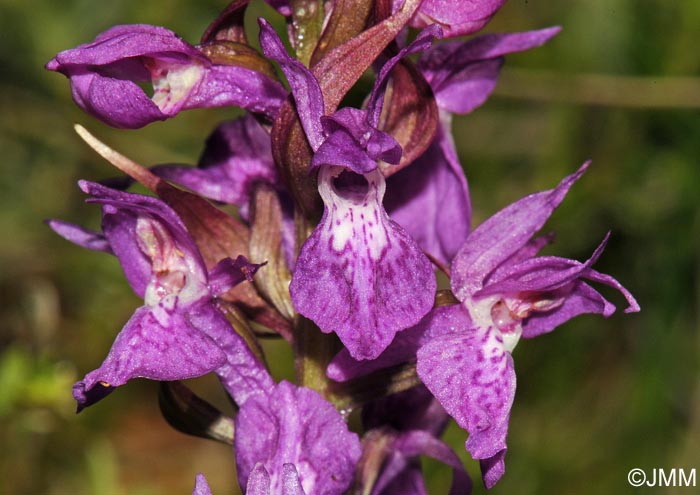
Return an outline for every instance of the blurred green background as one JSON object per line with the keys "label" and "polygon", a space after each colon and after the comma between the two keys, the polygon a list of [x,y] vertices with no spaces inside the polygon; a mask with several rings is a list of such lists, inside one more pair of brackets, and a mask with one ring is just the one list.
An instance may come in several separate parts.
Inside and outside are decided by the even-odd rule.
{"label": "blurred green background", "polygon": [[[455,119],[455,137],[470,182],[476,223],[525,194],[552,186],[590,157],[594,164],[547,226],[559,234],[551,253],[585,260],[608,230],[614,234],[597,268],[616,277],[637,296],[642,314],[579,318],[549,335],[521,343],[514,353],[519,384],[511,422],[506,476],[492,494],[695,493],[694,488],[631,488],[626,481],[630,468],[700,468],[700,335],[699,331],[700,221],[700,2],[655,0],[509,0],[486,31],[526,30],[561,24],[565,30],[546,47],[509,57],[497,94],[473,115]],[[230,110],[192,111],[134,132],[112,130],[83,115],[72,102],[66,79],[41,68],[57,52],[87,41],[113,24],[146,23],[167,26],[194,43],[225,1],[94,1],[3,0],[0,4],[0,233],[0,494],[122,494],[155,495],[191,493],[195,472],[205,472],[216,495],[236,493],[233,457],[228,447],[171,430],[158,413],[155,384],[136,381],[76,417],[70,391],[71,383],[100,364],[117,332],[139,302],[125,283],[116,260],[72,246],[51,233],[41,220],[55,217],[98,226],[98,208],[86,206],[75,182],[81,178],[99,180],[115,173],[72,132],[72,124],[79,121],[105,141],[143,164],[196,161],[205,138],[217,122],[232,115]],[[449,469],[426,461],[432,493],[447,493]],[[464,457],[465,434],[452,425],[446,440]],[[217,394],[214,380],[204,379],[193,385],[207,394]],[[279,344],[269,351],[289,363],[289,353]],[[468,460],[469,471],[478,478],[477,464]],[[616,303],[624,304],[616,294],[606,291]],[[477,480],[476,494],[485,492]]]}

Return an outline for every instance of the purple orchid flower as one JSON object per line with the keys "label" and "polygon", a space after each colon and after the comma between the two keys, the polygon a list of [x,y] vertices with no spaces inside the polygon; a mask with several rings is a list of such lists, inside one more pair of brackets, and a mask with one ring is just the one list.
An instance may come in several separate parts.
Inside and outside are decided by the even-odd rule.
{"label": "purple orchid flower", "polygon": [[[348,489],[353,479],[355,467],[360,456],[360,443],[357,435],[348,431],[346,424],[339,412],[316,392],[308,388],[298,387],[283,381],[269,394],[252,397],[241,408],[236,417],[235,454],[240,485],[251,489],[251,484],[256,487],[252,493],[259,494],[293,494],[302,493],[310,495],[340,495]],[[301,487],[293,487],[296,478]]]}
{"label": "purple orchid flower", "polygon": [[382,460],[382,468],[372,490],[373,495],[428,495],[423,476],[419,456],[423,455],[431,457],[452,467],[453,471],[453,482],[449,494],[454,495],[467,495],[471,493],[472,483],[461,461],[451,448],[438,439],[447,426],[449,417],[443,408],[425,387],[420,386],[367,404],[362,411],[363,424],[369,438],[374,435],[383,437],[382,441],[377,442],[383,449],[386,457]]}
{"label": "purple orchid flower", "polygon": [[[323,97],[317,81],[308,69],[288,55],[276,34],[268,24],[261,20],[261,44],[266,55],[279,62],[290,83],[304,130],[314,153],[312,167],[318,170],[318,189],[324,204],[324,214],[319,224],[301,249],[295,267],[290,291],[296,310],[311,319],[326,333],[335,332],[353,356],[359,359],[373,359],[387,347],[397,332],[413,325],[431,308],[436,287],[432,266],[415,242],[401,227],[390,219],[382,205],[386,181],[377,165],[379,159],[393,164],[400,160],[400,147],[392,137],[377,129],[382,100],[381,89],[392,66],[402,57],[428,44],[434,33],[428,31],[383,67],[371,96],[367,110],[345,108],[325,117]],[[333,298],[319,298],[317,294],[334,294]]]}
{"label": "purple orchid flower", "polygon": [[469,432],[466,448],[474,458],[480,460],[485,485],[490,488],[500,479],[505,469],[504,461],[509,416],[515,392],[515,371],[511,354],[520,337],[531,338],[551,331],[575,316],[594,312],[609,318],[616,307],[583,280],[585,279],[611,286],[621,292],[628,302],[626,313],[640,311],[633,296],[616,280],[591,268],[604,249],[607,237],[585,263],[552,256],[535,256],[550,241],[550,236],[533,238],[587,167],[587,162],[574,174],[566,178],[554,189],[530,195],[512,204],[490,218],[471,233],[452,263],[452,290],[462,304],[436,308],[419,325],[402,333],[379,359],[367,365],[353,361],[346,352],[341,352],[329,366],[328,375],[342,381],[416,356],[418,375],[426,386],[461,427]]}
{"label": "purple orchid flower", "polygon": [[[441,25],[445,37],[455,37],[473,33],[484,27],[495,13],[504,4],[505,0],[452,1],[448,0],[424,0],[409,25],[415,28],[423,28],[434,24]],[[402,3],[402,0],[393,0],[393,10],[398,9]]]}
{"label": "purple orchid flower", "polygon": [[450,262],[466,239],[470,229],[471,207],[467,182],[458,158],[451,132],[451,114],[467,114],[483,104],[494,89],[506,54],[523,51],[540,46],[557,34],[561,28],[555,27],[531,32],[483,35],[467,41],[450,41],[438,44],[425,50],[419,59],[418,68],[432,87],[440,113],[440,123],[432,145],[409,166],[391,177],[385,201],[385,207],[391,218],[407,230],[425,252],[444,265]]}
{"label": "purple orchid flower", "polygon": [[248,114],[242,117],[220,124],[207,139],[204,151],[196,168],[181,166],[158,166],[151,170],[159,176],[185,186],[207,198],[224,203],[238,206],[243,216],[247,218],[247,210],[255,183],[263,182],[277,189],[281,189],[281,183],[274,165],[269,134],[255,119],[252,115]]}
{"label": "purple orchid flower", "polygon": [[238,404],[243,404],[249,397],[272,390],[274,383],[269,375],[215,304],[214,298],[245,280],[250,280],[260,265],[252,265],[241,255],[235,260],[226,257],[208,272],[196,246],[177,214],[157,198],[117,191],[92,182],[80,181],[81,189],[93,197],[87,201],[101,204],[103,209],[102,235],[60,221],[49,221],[50,225],[59,235],[83,247],[108,252],[116,255],[134,292],[144,299],[145,304],[137,310],[119,334],[103,364],[75,385],[73,391],[80,410],[101,399],[115,388],[136,377],[167,381],[191,378],[215,371],[227,390]]}
{"label": "purple orchid flower", "polygon": [[[287,93],[282,85],[263,74],[243,67],[217,64],[211,60],[199,49],[183,41],[173,32],[161,27],[146,25],[124,25],[114,27],[97,36],[94,41],[60,53],[46,65],[47,69],[60,72],[69,77],[74,100],[82,109],[109,125],[122,128],[138,128],[155,121],[168,119],[182,110],[224,106],[239,106],[252,112],[274,116]],[[150,98],[136,83],[150,81],[153,85],[154,95]]]}

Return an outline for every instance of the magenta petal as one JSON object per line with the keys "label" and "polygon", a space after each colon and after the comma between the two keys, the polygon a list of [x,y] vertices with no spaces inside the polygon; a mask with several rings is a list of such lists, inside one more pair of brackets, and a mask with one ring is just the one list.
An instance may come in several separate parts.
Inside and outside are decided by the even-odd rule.
{"label": "magenta petal", "polygon": [[[382,206],[385,184],[384,179],[378,169],[362,177],[338,167],[322,167],[319,173],[319,191],[325,205],[324,217],[302,248],[297,261],[290,289],[293,303],[298,311],[312,320],[326,333],[335,332],[355,359],[374,359],[389,345],[396,333],[417,323],[432,308],[436,284],[431,264],[408,234],[388,217]],[[321,298],[318,294],[334,294],[333,298]]]}
{"label": "magenta petal", "polygon": [[192,495],[212,495],[211,490],[203,474],[200,473],[196,475],[194,489]]}
{"label": "magenta petal", "polygon": [[258,463],[249,476],[245,493],[247,495],[275,495],[279,493],[279,495],[305,495],[304,491],[301,485],[297,471],[293,464],[284,464],[282,467],[282,488],[280,492],[271,492],[271,479],[269,474],[262,463]]}
{"label": "magenta petal", "polygon": [[484,104],[495,88],[504,60],[500,58],[480,61],[472,63],[460,71],[454,74],[438,88],[433,88],[435,93],[436,101],[440,109],[457,114],[467,114]]}
{"label": "magenta petal", "polygon": [[247,207],[255,184],[262,182],[278,188],[280,183],[273,161],[269,135],[255,119],[252,115],[248,114],[242,118],[221,123],[207,139],[205,149],[199,161],[197,168],[165,165],[150,169],[159,176],[185,186],[205,197],[225,203],[237,205],[242,208]]}
{"label": "magenta petal", "polygon": [[409,457],[416,457],[422,455],[432,458],[452,467],[453,473],[453,482],[449,494],[452,495],[467,495],[471,493],[472,485],[471,480],[463,466],[461,460],[450,447],[427,431],[419,430],[412,430],[398,436],[394,444],[394,448],[403,455]]}
{"label": "magenta petal", "polygon": [[239,480],[242,486],[246,486],[255,466],[259,463],[263,464],[270,477],[270,494],[288,493],[282,487],[293,488],[293,477],[288,465],[293,464],[298,469],[298,476],[305,493],[314,494],[340,495],[348,489],[353,479],[355,467],[361,452],[359,439],[356,434],[349,432],[345,423],[339,412],[316,392],[305,388],[295,386],[287,382],[281,382],[270,394],[252,397],[242,406],[236,417],[236,434],[234,443]]}
{"label": "magenta petal", "polygon": [[440,25],[443,29],[445,37],[454,37],[473,33],[481,29],[495,13],[506,0],[488,0],[455,2],[448,0],[425,0],[421,5],[417,14],[409,24],[413,27],[420,28],[435,23]]}
{"label": "magenta petal", "polygon": [[263,74],[256,71],[236,66],[213,65],[205,70],[201,80],[182,102],[182,109],[206,108],[228,106],[236,106],[252,112],[272,116],[276,115],[279,108],[287,95],[287,91],[282,85]]}
{"label": "magenta petal", "polygon": [[554,27],[536,31],[502,34],[488,34],[466,41],[452,41],[436,45],[424,53],[419,62],[419,67],[434,91],[439,107],[453,113],[467,113],[484,103],[495,87],[504,55],[541,46],[559,32],[560,28]]}
{"label": "magenta petal", "polygon": [[384,63],[378,73],[367,104],[368,124],[375,128],[379,127],[380,118],[382,110],[385,91],[391,72],[401,60],[409,55],[427,50],[431,45],[434,38],[438,38],[442,36],[442,28],[436,25],[432,25],[421,31],[411,43],[400,50],[399,52]]}
{"label": "magenta petal", "polygon": [[640,312],[640,307],[633,295],[615,279],[609,275],[600,273],[591,269],[586,272],[585,277],[593,281],[599,282],[614,288],[621,292],[627,301],[629,306],[624,311],[625,313]]}
{"label": "magenta petal", "polygon": [[164,54],[174,60],[184,60],[188,58],[197,58],[206,62],[206,58],[193,47],[181,39],[173,32],[163,27],[140,24],[133,25],[122,25],[116,26],[98,35],[92,43],[84,44],[72,49],[61,52],[46,66],[50,70],[66,70],[76,66],[88,65],[93,66],[103,66],[129,58],[159,54]]}
{"label": "magenta petal", "polygon": [[310,70],[299,61],[289,56],[283,44],[270,24],[260,17],[259,21],[260,29],[260,41],[262,49],[265,55],[279,63],[290,85],[300,119],[309,143],[314,151],[318,149],[324,139],[321,123],[321,118],[325,113],[323,95],[318,82]]}
{"label": "magenta petal", "polygon": [[522,322],[522,337],[527,338],[532,338],[552,331],[558,326],[579,315],[588,313],[601,314],[607,317],[615,311],[615,307],[594,289],[583,282],[577,281],[569,290],[565,297],[562,305],[550,311],[542,313],[536,311]]}
{"label": "magenta petal", "polygon": [[332,115],[321,118],[323,133],[327,136],[314,155],[310,167],[315,168],[322,165],[337,165],[361,174],[368,173],[376,168],[378,159],[395,165],[400,161],[402,153],[401,147],[393,137],[385,132],[379,130],[370,123],[367,111],[346,107],[337,111]]}
{"label": "magenta petal", "polygon": [[92,196],[88,201],[103,204],[103,213],[102,228],[112,250],[119,260],[128,281],[137,295],[144,297],[154,271],[153,263],[165,263],[174,259],[177,263],[185,266],[189,280],[204,286],[208,277],[203,259],[181,220],[171,208],[157,198],[114,190],[96,183],[79,181],[81,189]]}
{"label": "magenta petal", "polygon": [[296,467],[292,463],[287,463],[282,466],[282,480],[283,486],[282,495],[306,495],[301,484]]}
{"label": "magenta petal", "polygon": [[484,459],[480,461],[480,466],[482,473],[482,477],[484,484],[487,489],[491,489],[501,478],[505,472],[505,463],[504,461],[506,450],[504,449],[488,459]]}
{"label": "magenta petal", "polygon": [[487,459],[506,449],[506,438],[510,411],[515,394],[516,380],[512,357],[504,348],[499,332],[492,327],[484,329],[476,329],[457,335],[448,335],[434,339],[420,349],[417,356],[417,371],[420,378],[458,425],[470,432],[465,447],[475,459]]}
{"label": "magenta petal", "polygon": [[222,294],[245,280],[252,281],[254,273],[263,265],[249,263],[247,259],[243,256],[238,256],[235,260],[228,258],[223,259],[213,267],[209,273],[209,288],[212,295],[217,296]]}
{"label": "magenta petal", "polygon": [[226,357],[225,361],[215,370],[222,384],[237,405],[243,405],[251,396],[270,394],[275,385],[271,377],[262,363],[258,360],[242,337],[235,332],[226,318],[212,303],[196,305],[188,311],[187,318],[190,323],[213,340]]}
{"label": "magenta petal", "polygon": [[563,200],[571,186],[582,176],[590,162],[586,162],[577,172],[567,177],[554,189],[533,194],[515,202],[498,212],[483,223],[468,236],[463,246],[454,259],[452,266],[451,286],[455,295],[463,302],[482,287],[482,283],[489,273],[527,244],[537,231],[542,227],[554,210]]}
{"label": "magenta petal", "polygon": [[419,348],[437,336],[454,334],[472,328],[472,322],[467,311],[461,305],[440,306],[431,311],[416,325],[399,333],[386,350],[375,359],[358,361],[352,358],[348,350],[344,348],[336,355],[327,368],[327,376],[333,380],[343,382],[385,368],[405,362],[413,361]]}
{"label": "magenta petal", "polygon": [[78,403],[79,410],[92,404],[89,393],[93,387],[107,388],[121,386],[131,379],[140,377],[155,380],[179,380],[201,376],[222,366],[226,361],[226,355],[212,339],[193,325],[185,313],[178,311],[170,313],[163,308],[153,309],[145,306],[138,309],[118,335],[106,359],[98,369],[87,374],[83,380],[74,386],[74,395]]}
{"label": "magenta petal", "polygon": [[405,228],[423,250],[447,265],[457,253],[467,237],[470,228],[471,208],[469,193],[466,178],[459,162],[449,128],[449,123],[443,122],[438,129],[435,139],[428,149],[408,167],[391,176],[388,180],[388,186],[384,205],[391,218]]}
{"label": "magenta petal", "polygon": [[269,474],[261,461],[255,465],[248,478],[245,493],[247,495],[272,495],[270,489],[271,480]]}
{"label": "magenta petal", "polygon": [[358,143],[350,133],[343,129],[334,131],[328,138],[324,140],[313,157],[311,164],[312,169],[324,165],[331,165],[338,166],[349,169],[356,173],[361,174],[368,173],[377,168],[377,162],[368,155],[366,150]]}
{"label": "magenta petal", "polygon": [[92,250],[112,254],[112,250],[107,239],[102,234],[82,228],[82,227],[66,222],[52,219],[46,222],[52,230],[65,239],[79,246]]}
{"label": "magenta petal", "polygon": [[83,72],[70,76],[72,94],[75,101],[83,110],[112,127],[133,129],[142,127],[152,122],[165,120],[169,117],[149,98],[137,84],[129,80],[110,77],[88,72]]}
{"label": "magenta petal", "polygon": [[608,241],[610,236],[609,232],[589,259],[584,263],[569,259],[551,256],[534,257],[523,261],[499,273],[499,277],[490,277],[487,285],[481,290],[473,294],[474,297],[483,297],[487,295],[537,291],[541,292],[554,291],[570,283],[584,275],[599,258]]}

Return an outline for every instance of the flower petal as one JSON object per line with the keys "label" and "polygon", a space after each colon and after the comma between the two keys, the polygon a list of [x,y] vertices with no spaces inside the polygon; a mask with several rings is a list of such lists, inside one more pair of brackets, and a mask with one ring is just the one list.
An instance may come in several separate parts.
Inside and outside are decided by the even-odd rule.
{"label": "flower petal", "polygon": [[[87,201],[103,204],[103,214],[102,227],[105,236],[123,268],[126,277],[135,292],[141,297],[145,297],[147,289],[155,271],[177,269],[186,273],[193,287],[206,285],[207,272],[199,251],[176,213],[159,199],[147,196],[117,191],[98,184],[81,180],[79,184],[83,191],[93,197]],[[159,268],[154,268],[154,264],[159,264]],[[196,298],[199,294],[191,294]]]}
{"label": "flower petal", "polygon": [[561,305],[547,312],[534,312],[522,322],[522,337],[531,338],[550,332],[563,323],[579,315],[588,313],[601,314],[608,317],[615,311],[615,307],[594,289],[582,281],[578,281],[570,288]]}
{"label": "flower petal", "polygon": [[[471,493],[472,483],[470,478],[456,453],[446,444],[428,432],[423,430],[413,430],[399,435],[394,444],[394,448],[404,456],[409,457],[416,457],[422,455],[432,458],[451,467],[453,472],[453,479],[449,495],[467,495]],[[404,492],[401,495],[409,495]],[[402,493],[397,491],[396,494]]]}
{"label": "flower petal", "polygon": [[187,319],[192,325],[211,338],[225,355],[226,359],[215,371],[225,389],[237,405],[241,406],[253,396],[269,394],[275,386],[274,382],[264,366],[253,353],[243,338],[235,332],[226,318],[212,303],[196,305],[188,310]]}
{"label": "flower petal", "polygon": [[118,335],[106,359],[98,369],[87,374],[74,388],[74,397],[78,402],[78,411],[102,398],[93,388],[108,389],[123,385],[131,379],[139,377],[164,381],[186,379],[201,376],[222,366],[226,361],[226,355],[212,339],[192,324],[183,312],[175,311],[166,315],[158,314],[150,308],[144,306],[138,309]]}
{"label": "flower petal", "polygon": [[271,394],[252,397],[241,408],[236,418],[236,435],[234,443],[239,480],[242,486],[246,485],[255,465],[262,462],[270,477],[270,493],[287,493],[283,488],[293,486],[293,476],[287,464],[295,465],[304,492],[311,495],[317,494],[340,495],[347,490],[353,479],[355,466],[360,456],[360,445],[357,435],[348,431],[347,426],[337,410],[316,392],[302,387],[297,387],[287,382],[280,382]]}
{"label": "flower petal", "polygon": [[88,230],[73,224],[59,220],[51,219],[46,222],[52,230],[65,239],[87,249],[113,254],[108,240],[100,233]]}
{"label": "flower petal", "polygon": [[584,275],[597,260],[600,256],[609,238],[609,232],[585,264],[575,260],[552,256],[543,256],[527,259],[501,272],[498,278],[490,277],[488,285],[473,294],[473,297],[485,297],[489,295],[525,292],[543,292],[554,291],[569,284]]}
{"label": "flower petal", "polygon": [[500,334],[494,327],[476,328],[460,334],[443,336],[432,340],[417,352],[417,372],[423,382],[458,424],[470,433],[465,447],[475,459],[488,459],[505,451],[509,416],[515,392],[516,380],[512,357],[504,348]]}
{"label": "flower petal", "polygon": [[[391,218],[405,228],[423,250],[438,260],[446,264],[450,262],[464,243],[470,230],[471,207],[467,181],[459,161],[451,135],[449,122],[444,122],[438,129],[435,139],[428,149],[408,167],[391,176],[388,180],[387,194],[384,203],[385,207]],[[449,119],[449,115],[443,114],[443,119]]]}
{"label": "flower petal", "polygon": [[323,134],[321,124],[321,118],[324,114],[324,99],[318,82],[309,69],[304,66],[301,62],[289,56],[283,44],[270,24],[262,18],[259,20],[260,30],[260,43],[265,55],[279,63],[291,87],[291,92],[296,104],[296,108],[309,143],[315,152],[323,142]]}
{"label": "flower petal", "polygon": [[136,57],[162,55],[168,57],[172,60],[185,60],[189,58],[197,59],[203,62],[207,60],[200,52],[177,36],[174,32],[162,27],[142,24],[122,25],[113,27],[98,35],[93,42],[86,44],[61,52],[51,61],[47,65],[48,70],[69,71],[75,67],[88,66],[104,66],[130,58]]}
{"label": "flower petal", "polygon": [[280,187],[280,182],[273,161],[269,135],[251,114],[220,124],[207,139],[205,149],[196,168],[175,166],[160,166],[150,169],[157,175],[185,186],[201,195],[214,200],[243,207],[248,206],[254,185],[258,182],[263,182],[275,187]]}
{"label": "flower petal", "polygon": [[467,113],[484,103],[495,87],[504,55],[541,46],[560,31],[559,26],[540,30],[520,33],[492,34],[483,35],[467,41],[452,41],[439,44],[426,51],[419,61],[419,67],[433,89],[440,108],[453,113]]}
{"label": "flower petal", "polygon": [[452,266],[451,287],[457,298],[463,301],[479,290],[489,273],[527,244],[536,232],[542,227],[554,210],[563,200],[571,186],[578,180],[588,167],[587,161],[577,172],[567,177],[554,189],[533,194],[513,203],[492,216],[471,233],[454,259]]}
{"label": "flower petal", "polygon": [[206,479],[202,473],[197,473],[195,481],[195,486],[192,495],[212,495],[211,490],[206,480]]}
{"label": "flower petal", "polygon": [[271,482],[270,477],[262,462],[258,462],[249,475],[245,491],[246,495],[271,495],[270,486]]}
{"label": "flower petal", "polygon": [[265,115],[271,118],[275,116],[287,95],[287,91],[282,85],[263,74],[254,70],[236,66],[213,65],[203,72],[202,79],[200,83],[194,87],[192,92],[183,100],[182,109],[207,108],[215,107],[234,106],[242,108],[251,112]]}
{"label": "flower petal", "polygon": [[243,256],[239,256],[234,260],[227,258],[222,260],[209,272],[209,286],[211,294],[216,296],[224,293],[233,287],[246,280],[250,282],[256,272],[262,265],[249,263],[247,259]]}
{"label": "flower petal", "polygon": [[[396,333],[417,323],[432,307],[436,284],[431,264],[415,243],[403,229],[389,219],[381,204],[385,186],[384,179],[378,169],[362,177],[338,167],[322,167],[319,173],[319,191],[325,203],[325,211],[322,220],[302,248],[297,261],[290,289],[292,300],[297,311],[311,319],[326,333],[335,332],[355,359],[374,359],[388,346]],[[333,298],[319,298],[318,294],[334,294]],[[342,185],[343,178],[350,177],[350,182]]]}
{"label": "flower petal", "polygon": [[386,350],[375,359],[358,361],[352,358],[348,349],[343,349],[336,355],[327,368],[327,376],[333,380],[342,382],[366,375],[375,371],[405,362],[413,361],[419,348],[434,338],[443,335],[455,334],[461,331],[465,331],[473,326],[468,312],[460,305],[440,306],[431,311],[416,325],[399,333]]}
{"label": "flower petal", "polygon": [[442,26],[445,37],[452,37],[470,34],[477,31],[483,27],[506,0],[490,0],[455,2],[447,0],[425,0],[421,5],[417,14],[410,23],[411,27],[420,28],[435,23]]}
{"label": "flower petal", "polygon": [[118,128],[133,129],[142,127],[152,122],[165,120],[169,117],[148,97],[138,85],[130,80],[111,77],[89,72],[80,72],[70,76],[72,95],[77,105],[89,114],[108,125]]}

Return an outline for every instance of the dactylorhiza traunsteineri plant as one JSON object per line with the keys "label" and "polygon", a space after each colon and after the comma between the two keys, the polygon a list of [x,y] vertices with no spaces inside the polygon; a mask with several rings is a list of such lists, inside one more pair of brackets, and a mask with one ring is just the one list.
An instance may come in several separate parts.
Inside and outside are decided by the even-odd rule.
{"label": "dactylorhiza traunsteineri plant", "polygon": [[[292,55],[266,19],[258,19],[261,54],[246,38],[244,20],[247,1],[233,1],[206,30],[199,45],[190,45],[166,28],[144,25],[120,25],[98,35],[93,42],[59,53],[46,67],[68,76],[75,102],[92,116],[114,127],[137,128],[195,107],[240,107],[244,116],[220,124],[207,141],[199,165],[143,167],[107,147],[82,128],[77,131],[99,153],[130,177],[117,188],[82,180],[79,187],[102,209],[102,232],[95,232],[55,219],[48,223],[59,235],[81,246],[116,256],[132,289],[145,300],[118,334],[105,362],[73,386],[79,411],[136,377],[161,381],[160,404],[166,419],[181,431],[232,443],[242,491],[252,495],[425,494],[419,456],[430,456],[453,469],[452,494],[470,493],[472,483],[457,455],[440,438],[450,418],[469,433],[465,449],[480,462],[483,482],[489,489],[504,475],[509,415],[517,387],[512,353],[519,340],[547,333],[583,312],[610,316],[616,309],[590,283],[612,286],[627,300],[626,313],[640,309],[632,296],[616,279],[593,269],[607,242],[607,235],[586,262],[537,254],[552,238],[536,235],[588,166],[588,162],[552,188],[517,200],[472,229],[469,191],[451,134],[452,114],[469,114],[484,102],[494,88],[505,54],[539,47],[559,32],[559,28],[462,38],[481,29],[505,0],[444,1],[440,0],[269,1],[286,24]],[[294,354],[297,383],[274,382],[257,339],[285,338]],[[179,381],[214,372],[237,407],[234,419],[221,414]],[[339,105],[369,68],[375,73],[373,88],[358,108]],[[350,412],[361,407],[361,431],[351,431],[346,424]],[[143,184],[154,196],[124,192],[133,180]],[[204,475],[197,475],[194,494],[210,494]],[[437,288],[436,272],[449,276],[449,287]],[[141,89],[150,81],[152,97]]]}

